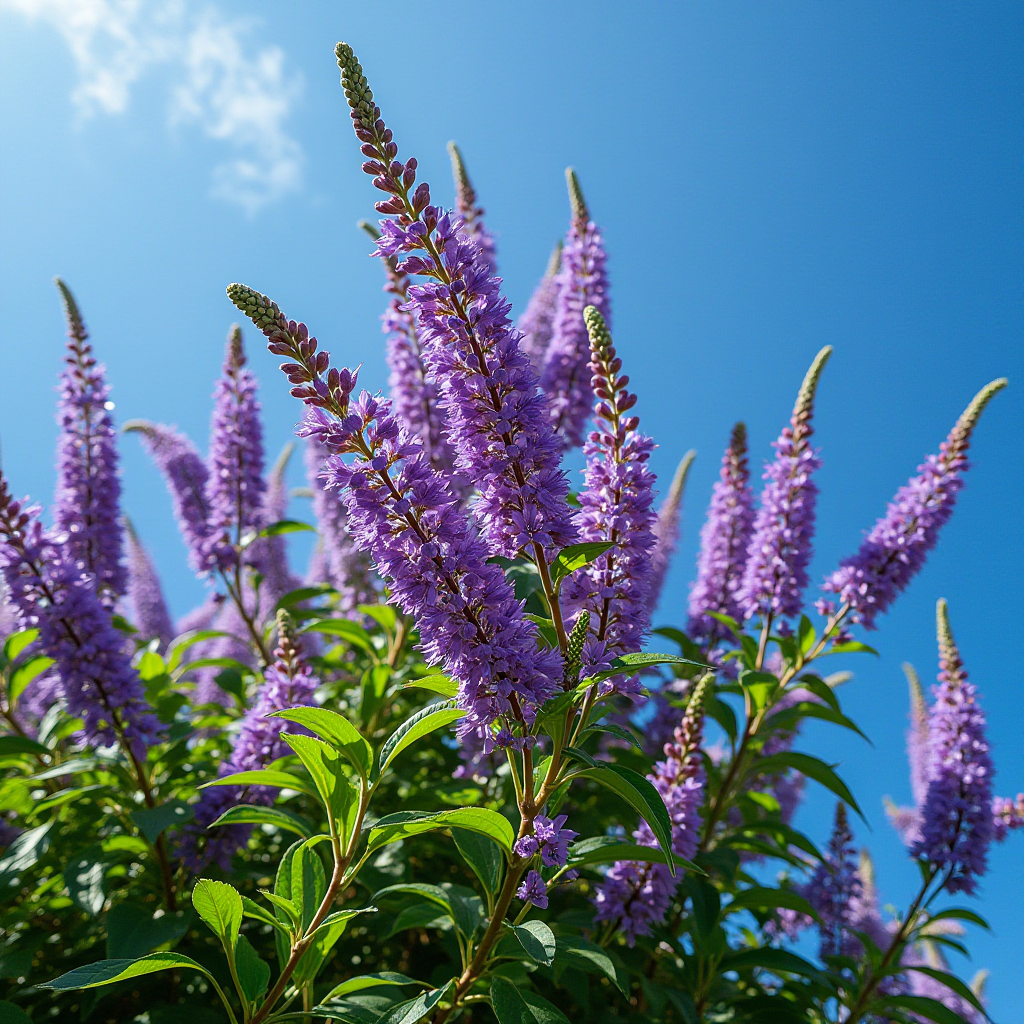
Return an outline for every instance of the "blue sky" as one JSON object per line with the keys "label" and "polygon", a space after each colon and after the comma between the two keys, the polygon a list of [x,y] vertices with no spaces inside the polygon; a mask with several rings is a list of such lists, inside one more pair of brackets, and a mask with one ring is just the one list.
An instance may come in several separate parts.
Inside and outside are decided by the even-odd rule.
{"label": "blue sky", "polygon": [[[1002,794],[1024,790],[1020,669],[1024,404],[1022,361],[1024,10],[1018,3],[678,4],[559,3],[391,5],[386,19],[366,4],[93,0],[0,0],[0,309],[0,440],[13,489],[47,501],[52,491],[53,398],[64,333],[51,277],[60,273],[76,292],[113,386],[117,417],[172,421],[205,443],[211,389],[233,313],[222,289],[236,279],[270,293],[290,316],[305,320],[339,361],[363,364],[367,386],[383,387],[380,272],[354,223],[372,212],[372,191],[351,134],[331,49],[339,37],[354,44],[405,156],[415,154],[439,197],[451,194],[445,142],[458,139],[498,240],[501,270],[511,299],[521,309],[568,219],[563,167],[574,165],[610,249],[616,341],[640,398],[642,422],[660,444],[653,465],[664,480],[686,448],[698,449],[687,496],[683,542],[657,620],[680,623],[705,504],[733,421],[746,419],[757,464],[785,421],[803,371],[823,343],[836,347],[820,390],[816,438],[824,456],[813,579],[818,580],[855,547],[894,491],[938,444],[977,388],[998,375],[1011,377],[976,432],[972,468],[955,516],[925,570],[871,638],[881,657],[855,659],[844,703],[876,745],[811,728],[804,746],[841,763],[871,822],[856,836],[875,856],[883,899],[905,905],[916,876],[884,818],[881,797],[909,798],[903,743],[907,704],[901,661],[935,677],[934,600],[945,595],[969,670],[984,694]],[[1020,1021],[1024,837],[994,850],[980,905],[995,931],[970,937],[976,960],[957,969],[991,968],[991,1009],[997,1021]],[[123,443],[126,508],[158,559],[175,612],[185,612],[203,593],[188,572],[159,478],[130,438]],[[262,382],[269,453],[286,442],[299,410],[250,331],[252,362]],[[823,840],[831,802],[812,788],[800,824]]]}

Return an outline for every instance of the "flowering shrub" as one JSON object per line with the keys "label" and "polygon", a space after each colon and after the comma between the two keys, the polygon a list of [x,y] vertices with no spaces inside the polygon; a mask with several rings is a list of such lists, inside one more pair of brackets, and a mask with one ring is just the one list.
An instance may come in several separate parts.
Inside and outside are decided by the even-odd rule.
{"label": "flowering shrub", "polygon": [[[215,389],[209,456],[170,425],[128,422],[164,476],[193,570],[210,584],[210,598],[174,626],[152,560],[119,508],[118,441],[105,378],[72,295],[61,282],[70,338],[61,380],[56,495],[49,526],[0,479],[2,854],[2,1020],[278,1021],[323,1019],[360,1024],[599,1021],[983,1021],[982,993],[950,973],[944,953],[979,916],[943,898],[974,891],[990,846],[1024,824],[1024,796],[996,798],[980,700],[957,651],[945,602],[938,602],[939,681],[929,702],[914,675],[909,749],[915,806],[889,809],[922,881],[906,912],[883,919],[870,860],[852,847],[856,799],[831,765],[796,748],[805,718],[860,732],[840,709],[841,673],[821,674],[823,658],[871,650],[851,630],[870,629],[922,566],[962,488],[973,429],[1003,380],[985,386],[852,555],[827,578],[813,615],[806,607],[820,452],[812,445],[815,393],[831,349],[812,360],[755,502],[743,424],[734,428],[710,502],[685,628],[653,630],[672,653],[647,653],[651,615],[675,545],[689,453],[659,509],[647,436],[609,329],[609,286],[602,236],[570,171],[571,226],[517,328],[496,276],[496,250],[460,153],[452,146],[457,205],[445,211],[399,152],[350,46],[337,46],[343,86],[382,220],[371,232],[385,272],[391,398],[368,393],[265,294],[232,283],[228,297],[263,334],[305,411],[301,423],[315,526],[286,518],[285,454],[267,469],[255,380],[236,326]],[[823,849],[791,824],[807,779],[838,797],[834,831]],[[304,579],[289,568],[286,536],[314,529],[318,544]],[[561,458],[580,445],[587,463],[575,495]],[[821,937],[814,960],[793,948],[805,928]]]}

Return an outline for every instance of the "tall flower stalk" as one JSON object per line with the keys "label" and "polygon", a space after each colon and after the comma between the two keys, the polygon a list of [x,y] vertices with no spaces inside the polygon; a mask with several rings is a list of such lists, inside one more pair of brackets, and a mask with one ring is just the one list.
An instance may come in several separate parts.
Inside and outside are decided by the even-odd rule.
{"label": "tall flower stalk", "polygon": [[533,368],[539,375],[542,371],[552,336],[557,309],[560,284],[559,272],[561,267],[563,244],[560,240],[552,252],[545,274],[536,287],[517,325],[522,335],[520,347],[527,355]]}
{"label": "tall flower stalk", "polygon": [[655,545],[652,552],[652,568],[648,602],[652,615],[658,603],[678,542],[682,508],[682,501],[689,472],[696,454],[695,450],[689,450],[683,457],[677,467],[668,492],[659,509],[654,527]]}
{"label": "tall flower stalk", "polygon": [[470,179],[460,149],[454,141],[449,141],[448,150],[451,161],[456,195],[456,209],[462,218],[464,231],[478,243],[489,272],[493,276],[497,276],[496,246],[493,235],[487,228],[483,219],[486,211],[479,205],[477,194]]}
{"label": "tall flower stalk", "polygon": [[128,584],[127,595],[131,610],[133,623],[142,637],[148,640],[157,639],[161,646],[166,646],[174,636],[174,630],[156,567],[149,553],[141,542],[130,522],[126,522],[128,557]]}

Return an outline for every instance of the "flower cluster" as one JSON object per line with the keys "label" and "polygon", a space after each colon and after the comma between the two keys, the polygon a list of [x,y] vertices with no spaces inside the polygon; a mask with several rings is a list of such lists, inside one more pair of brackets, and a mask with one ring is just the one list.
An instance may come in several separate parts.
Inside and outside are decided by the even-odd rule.
{"label": "flower cluster", "polygon": [[678,541],[682,507],[682,500],[688,474],[697,452],[690,450],[684,456],[677,467],[668,492],[659,509],[653,529],[655,542],[651,557],[652,563],[648,599],[649,608],[652,614],[658,603]]}
{"label": "flower cluster", "polygon": [[862,891],[845,805],[840,802],[836,807],[834,828],[825,854],[802,893],[818,914],[822,956],[855,955],[858,948],[857,938],[852,934],[853,923],[852,915]]}
{"label": "flower cluster", "polygon": [[479,205],[476,192],[470,179],[460,151],[455,142],[449,142],[448,147],[456,190],[456,209],[461,217],[463,231],[478,243],[484,260],[491,276],[497,276],[496,246],[493,235],[486,227],[483,220],[485,210]]}
{"label": "flower cluster", "polygon": [[568,816],[563,814],[551,819],[543,815],[538,815],[533,821],[533,832],[520,838],[515,845],[515,853],[522,858],[530,858],[539,853],[543,864],[548,867],[561,867],[566,864],[568,857],[568,845],[579,835],[574,830],[563,828]]}
{"label": "flower cluster", "polygon": [[166,646],[175,634],[173,625],[156,568],[149,554],[137,536],[131,524],[126,523],[128,557],[127,561],[128,575],[128,598],[132,613],[132,620],[142,638],[157,639],[161,646]]}
{"label": "flower cluster", "polygon": [[527,355],[534,370],[539,374],[542,370],[552,337],[559,292],[562,245],[560,241],[552,252],[546,272],[534,291],[517,325],[521,335],[520,347]]}

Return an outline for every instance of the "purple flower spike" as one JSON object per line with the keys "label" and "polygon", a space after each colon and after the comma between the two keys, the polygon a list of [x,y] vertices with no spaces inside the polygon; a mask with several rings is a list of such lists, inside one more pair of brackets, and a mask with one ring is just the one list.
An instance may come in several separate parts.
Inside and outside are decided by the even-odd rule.
{"label": "purple flower spike", "polygon": [[696,454],[693,449],[684,455],[677,468],[667,495],[659,508],[654,528],[655,544],[652,554],[652,568],[648,604],[652,615],[658,603],[678,542],[683,496],[689,471]]}
{"label": "purple flower spike", "polygon": [[[386,336],[386,358],[390,370],[389,385],[393,409],[406,430],[420,439],[433,468],[440,472],[452,473],[455,461],[455,454],[444,432],[445,410],[436,382],[429,375],[416,327],[415,317],[409,306],[410,277],[400,267],[396,256],[383,259],[386,276],[385,291],[392,296],[387,310],[382,317],[382,326]],[[376,242],[382,234],[366,221],[359,224]]]}
{"label": "purple flower spike", "polygon": [[560,241],[552,252],[546,272],[533,293],[518,323],[518,328],[522,335],[520,347],[527,355],[533,368],[538,374],[542,372],[548,348],[552,337],[558,299],[560,279],[558,275],[561,268],[562,246]]}
{"label": "purple flower spike", "polygon": [[[701,749],[705,703],[713,677],[707,675],[698,682],[672,742],[665,744],[665,760],[656,763],[648,778],[663,796],[672,822],[672,847],[675,855],[689,859],[693,857],[698,848],[706,775]],[[663,922],[680,880],[673,877],[667,865],[636,862],[616,862],[597,890],[594,901],[596,907],[595,922],[610,921],[623,931],[631,947],[637,937],[650,934],[653,927]],[[633,835],[639,845],[656,847],[658,843],[648,823],[643,821]]]}
{"label": "purple flower spike", "polygon": [[126,523],[128,544],[128,598],[130,603],[133,623],[143,639],[158,639],[161,647],[165,647],[175,635],[173,626],[163,593],[159,576],[150,555],[140,541],[130,523]]}
{"label": "purple flower spike", "polygon": [[494,237],[484,224],[483,217],[486,211],[478,204],[476,192],[469,177],[460,150],[454,141],[448,143],[448,151],[450,156],[456,192],[456,208],[463,221],[463,230],[479,244],[485,262],[491,276],[497,276],[496,248]]}
{"label": "purple flower spike", "polygon": [[53,513],[55,532],[60,536],[67,560],[96,576],[98,595],[109,608],[127,589],[127,573],[122,561],[123,538],[119,504],[121,491],[115,430],[109,410],[113,409],[102,365],[97,363],[74,297],[60,278],[55,281],[62,295],[68,328],[67,353],[59,384],[58,420],[60,427],[57,456],[57,482]]}
{"label": "purple flower spike", "polygon": [[1011,831],[1024,829],[1024,793],[1018,793],[1015,798],[995,797],[992,804],[993,824],[994,828],[993,837],[996,842],[1003,842]]}
{"label": "purple flower spike", "polygon": [[[273,712],[299,706],[313,705],[318,681],[292,640],[290,619],[283,613],[278,614],[279,637],[274,661],[266,670],[254,704],[243,718],[230,760],[222,766],[220,777],[263,768],[291,751],[280,735],[287,723],[282,719],[269,717]],[[245,845],[252,826],[224,826],[212,832],[204,831],[234,804],[247,803],[269,806],[275,799],[276,791],[265,787],[222,786],[203,790],[195,811],[195,819],[180,833],[179,852],[189,869],[196,873],[211,862],[228,871],[233,854]]]}
{"label": "purple flower spike", "polygon": [[576,174],[570,167],[566,172],[572,211],[572,221],[561,256],[558,299],[550,343],[546,353],[541,385],[549,400],[552,424],[566,447],[576,447],[582,444],[585,426],[592,404],[588,367],[590,355],[590,344],[583,314],[586,307],[595,306],[606,322],[610,322],[610,302],[606,266],[607,259],[600,229],[591,221]]}
{"label": "purple flower spike", "polygon": [[649,596],[656,515],[652,509],[654,477],[648,466],[653,441],[638,431],[639,419],[629,413],[637,397],[625,390],[630,378],[619,375],[621,364],[602,316],[596,308],[588,307],[585,314],[592,350],[590,365],[598,428],[589,435],[584,451],[586,457],[585,486],[579,497],[582,508],[577,518],[582,542],[612,542],[613,548],[570,576],[564,589],[566,606],[573,612],[589,611],[591,630],[582,660],[587,667],[606,665],[616,655],[639,650],[650,624]]}
{"label": "purple flower spike", "polygon": [[203,566],[208,571],[230,571],[238,561],[237,547],[245,535],[265,527],[262,430],[256,380],[252,373],[244,369],[246,361],[240,328],[234,326],[229,335],[222,375],[214,389],[214,410],[211,425],[208,492],[209,516],[209,533],[203,545]]}
{"label": "purple flower spike", "polygon": [[130,420],[124,426],[125,432],[138,432],[146,449],[164,478],[171,496],[173,508],[178,527],[189,553],[189,564],[196,573],[204,572],[204,544],[209,534],[210,511],[206,491],[209,473],[205,462],[191,441],[175,428],[140,420]]}
{"label": "purple flower spike", "polygon": [[871,630],[877,615],[884,613],[922,567],[928,554],[937,544],[939,532],[951,516],[958,493],[963,485],[962,475],[969,467],[966,455],[974,429],[984,409],[993,396],[1007,385],[1007,380],[1001,378],[992,382],[979,392],[959,419],[936,455],[930,455],[918,469],[918,474],[898,491],[882,518],[878,520],[855,555],[844,560],[825,582],[822,589],[838,594],[842,602],[849,605],[856,620]]}
{"label": "purple flower spike", "polygon": [[[227,294],[268,337],[270,351],[296,360],[282,365],[293,385],[292,394],[310,406],[298,432],[329,450],[327,486],[344,492],[353,538],[359,548],[370,552],[378,572],[388,581],[394,604],[417,619],[424,655],[460,682],[460,704],[468,711],[460,724],[460,733],[487,726],[501,717],[521,727],[532,722],[537,708],[560,688],[561,666],[557,652],[538,650],[536,629],[523,615],[522,609],[501,569],[487,560],[488,554],[446,481],[429,467],[420,443],[408,435],[393,416],[389,403],[363,392],[353,401],[357,375],[346,369],[330,368],[328,353],[320,351],[304,325],[287,321],[272,301],[243,285],[230,285]],[[342,460],[343,455],[355,456],[350,464]]]}
{"label": "purple flower spike", "polygon": [[737,422],[722,461],[719,479],[714,485],[705,523],[702,527],[697,579],[692,586],[689,599],[689,634],[695,638],[713,641],[724,639],[730,634],[725,627],[706,612],[715,612],[740,620],[744,617],[739,602],[739,593],[754,523],[753,492],[749,482],[746,426]]}
{"label": "purple flower spike", "polygon": [[141,682],[125,650],[124,636],[113,627],[111,617],[97,593],[95,580],[67,551],[44,533],[35,509],[25,509],[11,497],[6,481],[0,474],[0,566],[13,604],[18,610],[22,628],[39,628],[39,649],[55,661],[52,672],[59,677],[70,714],[83,720],[83,739],[91,746],[119,746],[139,762],[145,759],[147,746],[156,741],[162,729],[147,703]]}
{"label": "purple flower spike", "polygon": [[353,613],[359,604],[373,603],[377,598],[372,582],[373,574],[369,557],[357,547],[350,531],[347,510],[338,489],[327,489],[325,485],[327,451],[318,445],[316,438],[311,437],[305,445],[307,477],[313,496],[313,508],[319,532],[319,539],[307,577],[309,584],[327,583],[338,592],[338,609],[345,614]]}
{"label": "purple flower spike", "polygon": [[368,161],[362,166],[388,198],[375,206],[385,216],[376,254],[384,258],[408,253],[400,266],[405,273],[424,275],[429,283],[410,287],[410,308],[414,311],[429,373],[436,379],[447,411],[446,431],[457,455],[455,468],[479,489],[474,511],[490,553],[512,557],[525,548],[538,561],[549,550],[570,544],[575,538],[566,501],[569,484],[560,469],[560,445],[547,421],[545,399],[537,392],[537,380],[508,317],[510,306],[500,292],[500,279],[491,276],[481,246],[459,229],[460,220],[430,205],[430,188],[424,181],[415,187],[417,164],[414,157],[402,164],[390,130],[385,127],[357,59],[348,45],[340,42],[335,49],[355,130]]}
{"label": "purple flower spike", "polygon": [[946,602],[940,598],[937,608],[940,661],[939,685],[934,688],[935,702],[931,709],[928,726],[930,751],[928,785],[922,809],[921,835],[911,850],[912,855],[925,860],[936,870],[947,875],[945,887],[950,893],[961,891],[972,894],[976,887],[976,879],[986,871],[988,847],[993,838],[992,797],[993,767],[985,734],[985,719],[978,702],[976,688],[969,682],[950,629]]}
{"label": "purple flower spike", "polygon": [[908,681],[911,707],[910,716],[910,724],[907,734],[907,746],[912,794],[915,806],[919,808],[923,805],[927,793],[929,764],[929,716],[923,690],[918,676],[912,665],[904,664],[903,669]]}
{"label": "purple flower spike", "polygon": [[530,870],[527,874],[525,879],[517,890],[516,895],[518,899],[532,904],[541,909],[546,909],[548,905],[547,887],[540,873],[535,870]]}
{"label": "purple flower spike", "polygon": [[802,892],[820,916],[821,953],[823,957],[841,955],[856,956],[861,945],[850,931],[853,926],[852,914],[863,894],[845,807],[841,801],[836,808],[834,829],[825,855]]}
{"label": "purple flower spike", "polygon": [[822,371],[832,351],[829,345],[819,352],[804,378],[789,425],[774,444],[776,456],[764,471],[765,485],[755,520],[744,573],[737,598],[742,620],[760,616],[764,619],[794,616],[801,613],[803,592],[807,583],[807,569],[812,553],[817,489],[810,476],[821,464],[809,442],[815,394]]}
{"label": "purple flower spike", "polygon": [[[286,536],[278,535],[258,539],[249,547],[248,560],[263,578],[259,591],[260,608],[273,609],[281,597],[300,586],[302,582],[293,575],[289,566]],[[267,476],[261,520],[268,525],[286,518],[289,498],[289,490],[286,477],[287,466],[294,448],[294,443],[287,443]]]}

